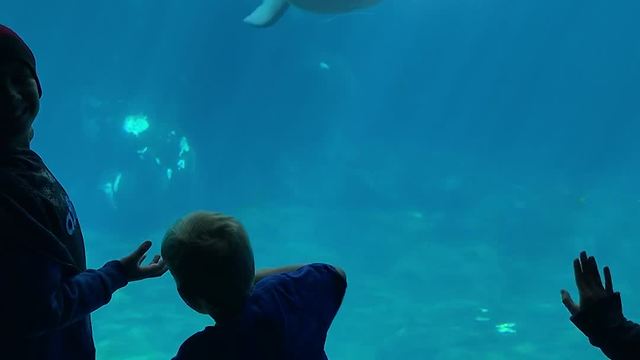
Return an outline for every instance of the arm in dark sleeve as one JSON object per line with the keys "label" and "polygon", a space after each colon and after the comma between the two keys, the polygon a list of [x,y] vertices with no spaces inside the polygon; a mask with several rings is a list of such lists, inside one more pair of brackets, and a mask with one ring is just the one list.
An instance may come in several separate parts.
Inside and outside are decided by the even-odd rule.
{"label": "arm in dark sleeve", "polygon": [[36,336],[51,330],[62,328],[86,316],[109,301],[113,292],[127,284],[121,263],[117,261],[109,262],[99,270],[88,270],[73,276],[65,275],[63,266],[44,256],[30,252],[26,249],[14,249],[0,254],[0,316],[3,320],[3,324],[14,334],[20,337],[29,336]]}
{"label": "arm in dark sleeve", "polygon": [[571,317],[571,321],[588,337],[591,344],[601,349],[605,355],[614,360],[640,359],[640,325],[634,323],[626,319],[622,312],[621,298],[619,292],[613,295],[602,299],[588,308]]}
{"label": "arm in dark sleeve", "polygon": [[315,315],[328,329],[339,309],[341,305],[346,291],[347,285],[346,279],[331,265],[315,263],[303,267],[296,271],[283,275],[290,278],[295,289],[294,291],[300,302],[310,314]]}
{"label": "arm in dark sleeve", "polygon": [[54,235],[47,231],[36,219],[35,215],[45,216],[29,196],[23,196],[20,203],[4,193],[0,193],[0,229],[4,230],[0,240],[0,315],[5,329],[19,337],[39,335],[48,331],[64,327],[88,315],[109,301],[113,292],[127,284],[125,273],[121,263],[117,261],[110,262],[98,270],[87,270],[82,272],[68,265],[63,264],[44,249],[48,244],[58,242]]}

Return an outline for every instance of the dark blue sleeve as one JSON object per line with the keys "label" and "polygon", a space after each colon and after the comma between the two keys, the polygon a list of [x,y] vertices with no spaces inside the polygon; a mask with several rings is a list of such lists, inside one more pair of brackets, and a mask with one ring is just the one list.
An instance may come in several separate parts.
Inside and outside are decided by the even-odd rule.
{"label": "dark blue sleeve", "polygon": [[84,271],[74,276],[65,275],[62,266],[44,256],[24,250],[15,248],[10,251],[0,254],[0,316],[3,320],[3,326],[10,328],[17,336],[35,336],[54,329],[59,329],[84,317],[108,302],[113,292],[128,284],[120,261],[109,262],[100,269]]}
{"label": "dark blue sleeve", "polygon": [[328,328],[335,317],[342,303],[346,290],[347,285],[346,281],[336,270],[333,266],[325,264],[316,263],[304,266],[297,271],[281,275],[289,280],[293,286],[296,299],[303,310],[315,317]]}
{"label": "dark blue sleeve", "polygon": [[619,292],[613,295],[602,299],[595,304],[571,317],[571,321],[588,337],[591,344],[600,348],[605,355],[614,360],[640,359],[640,325],[634,323],[628,320],[623,316],[621,299]]}

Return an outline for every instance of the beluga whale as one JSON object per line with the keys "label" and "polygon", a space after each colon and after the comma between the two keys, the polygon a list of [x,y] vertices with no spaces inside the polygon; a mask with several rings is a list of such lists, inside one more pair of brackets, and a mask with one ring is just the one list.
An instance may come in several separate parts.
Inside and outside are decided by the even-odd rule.
{"label": "beluga whale", "polygon": [[340,14],[370,7],[380,2],[382,0],[263,0],[262,4],[255,9],[251,14],[244,19],[245,23],[258,27],[267,27],[276,23],[284,14],[291,5],[304,10],[316,13],[327,14]]}

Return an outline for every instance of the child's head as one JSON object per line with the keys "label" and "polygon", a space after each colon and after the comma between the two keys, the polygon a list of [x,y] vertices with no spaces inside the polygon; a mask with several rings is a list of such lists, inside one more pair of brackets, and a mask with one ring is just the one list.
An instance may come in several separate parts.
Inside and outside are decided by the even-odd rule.
{"label": "child's head", "polygon": [[7,27],[0,25],[0,147],[18,142],[28,144],[32,136],[32,124],[39,110],[39,102],[42,92],[36,72],[36,66],[35,59],[30,49],[18,35]]}
{"label": "child's head", "polygon": [[217,322],[238,314],[252,290],[255,276],[254,259],[249,239],[242,225],[232,217],[220,213],[204,212],[195,212],[183,218],[167,231],[162,244],[161,253],[175,279],[179,294],[190,307],[201,313],[211,315]]}

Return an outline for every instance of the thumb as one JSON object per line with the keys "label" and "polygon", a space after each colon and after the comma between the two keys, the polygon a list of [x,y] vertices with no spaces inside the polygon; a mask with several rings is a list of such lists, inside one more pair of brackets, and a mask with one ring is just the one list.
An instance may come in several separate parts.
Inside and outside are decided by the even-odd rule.
{"label": "thumb", "polygon": [[563,303],[570,313],[571,315],[575,315],[580,309],[578,305],[576,305],[568,291],[567,291],[563,289],[561,292],[562,303]]}

